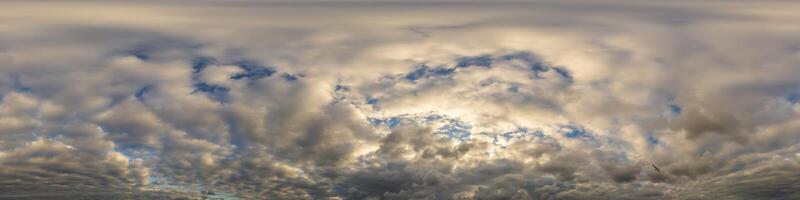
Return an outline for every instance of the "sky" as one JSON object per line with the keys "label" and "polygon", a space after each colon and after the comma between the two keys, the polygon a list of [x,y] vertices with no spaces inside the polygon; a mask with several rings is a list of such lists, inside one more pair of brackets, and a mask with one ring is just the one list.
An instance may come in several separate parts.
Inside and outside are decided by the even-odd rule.
{"label": "sky", "polygon": [[800,3],[785,1],[763,2],[666,1],[656,2],[611,1],[450,2],[354,1],[350,2],[170,1],[0,1],[0,199],[499,199],[645,199],[800,199],[800,11]]}

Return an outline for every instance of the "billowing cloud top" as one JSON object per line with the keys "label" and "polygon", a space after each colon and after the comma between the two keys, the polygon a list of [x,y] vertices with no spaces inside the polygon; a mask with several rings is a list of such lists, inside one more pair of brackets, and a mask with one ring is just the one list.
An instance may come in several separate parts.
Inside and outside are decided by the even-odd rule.
{"label": "billowing cloud top", "polygon": [[644,3],[622,2],[586,3],[306,3],[208,2],[202,3],[2,2],[0,16],[0,199],[193,199],[210,198],[241,199],[800,199],[800,11],[800,3]]}

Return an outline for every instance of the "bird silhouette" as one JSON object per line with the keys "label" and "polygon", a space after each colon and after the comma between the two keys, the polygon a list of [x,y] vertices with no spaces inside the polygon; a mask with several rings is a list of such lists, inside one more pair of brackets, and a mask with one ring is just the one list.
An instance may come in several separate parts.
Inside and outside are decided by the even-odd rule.
{"label": "bird silhouette", "polygon": [[655,164],[651,164],[654,169],[658,172],[661,173],[661,171]]}

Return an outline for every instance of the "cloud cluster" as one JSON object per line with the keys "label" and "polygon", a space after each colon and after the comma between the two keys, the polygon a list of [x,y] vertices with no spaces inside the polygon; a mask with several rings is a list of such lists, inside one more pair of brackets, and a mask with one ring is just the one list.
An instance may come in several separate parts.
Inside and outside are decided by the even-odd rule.
{"label": "cloud cluster", "polygon": [[0,198],[43,199],[59,197],[125,199],[191,199],[212,198],[261,199],[800,199],[800,49],[798,3],[664,3],[602,2],[472,3],[459,5],[447,3],[306,3],[302,4],[239,2],[223,5],[211,1],[186,6],[178,3],[12,2],[0,3],[8,12],[0,13],[0,130]]}

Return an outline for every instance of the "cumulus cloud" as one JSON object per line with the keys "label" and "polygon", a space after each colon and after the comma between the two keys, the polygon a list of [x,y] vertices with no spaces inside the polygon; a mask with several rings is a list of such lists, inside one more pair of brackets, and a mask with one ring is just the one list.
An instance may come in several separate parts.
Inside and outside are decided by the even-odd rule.
{"label": "cumulus cloud", "polygon": [[797,199],[800,177],[800,52],[798,3],[699,2],[641,3],[614,1],[605,2],[427,3],[330,3],[200,2],[189,6],[176,2],[9,2],[0,3],[7,11],[0,14],[0,130],[0,198],[25,199],[73,198],[78,199],[192,199],[215,198],[252,199]]}

